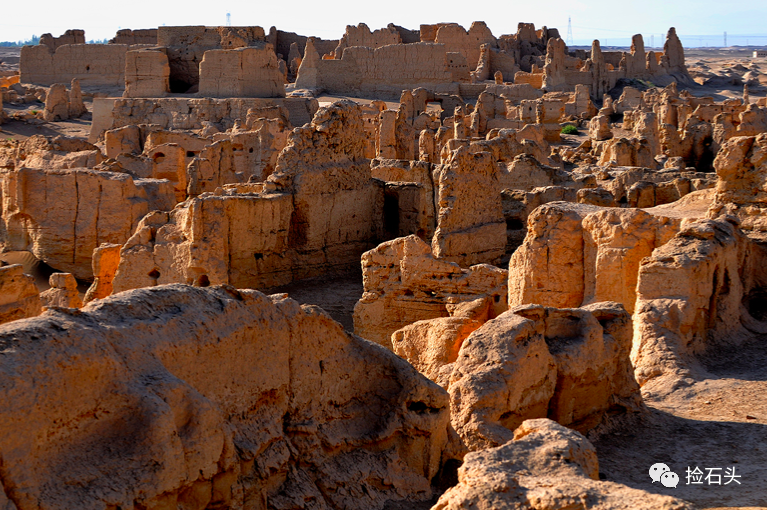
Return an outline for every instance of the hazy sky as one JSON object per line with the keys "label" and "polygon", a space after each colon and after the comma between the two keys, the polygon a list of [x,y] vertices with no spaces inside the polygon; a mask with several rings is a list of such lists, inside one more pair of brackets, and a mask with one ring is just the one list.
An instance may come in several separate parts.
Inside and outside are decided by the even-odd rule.
{"label": "hazy sky", "polygon": [[113,37],[118,28],[152,28],[161,25],[224,25],[229,11],[233,26],[259,25],[267,30],[271,25],[283,30],[330,39],[340,38],[346,25],[364,22],[373,30],[393,23],[412,29],[418,29],[421,23],[456,22],[468,28],[473,20],[484,20],[496,36],[516,32],[517,22],[533,22],[537,26],[558,27],[564,39],[567,32],[568,16],[572,17],[573,37],[576,43],[594,39],[630,42],[631,34],[642,33],[649,45],[651,34],[655,34],[656,44],[670,26],[675,26],[685,45],[698,45],[685,40],[683,36],[713,35],[720,41],[724,30],[728,32],[729,44],[745,44],[745,37],[750,36],[750,43],[767,45],[767,1],[675,0],[616,1],[600,0],[548,0],[544,2],[475,2],[476,9],[467,8],[473,2],[457,1],[432,2],[396,0],[373,1],[359,0],[332,0],[327,2],[302,0],[253,1],[233,0],[206,1],[192,0],[186,3],[139,0],[109,3],[99,0],[82,0],[75,2],[37,0],[32,10],[23,8],[18,2],[11,9],[3,9],[0,19],[0,40],[21,40],[48,32],[58,36],[69,28],[84,28],[88,40]]}

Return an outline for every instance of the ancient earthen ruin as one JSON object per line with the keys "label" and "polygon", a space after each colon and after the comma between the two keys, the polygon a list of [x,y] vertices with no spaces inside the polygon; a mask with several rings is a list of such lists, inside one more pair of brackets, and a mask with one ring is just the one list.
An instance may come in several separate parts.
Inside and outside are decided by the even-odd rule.
{"label": "ancient earthen ruin", "polygon": [[[17,69],[0,71],[1,103],[0,163],[0,510],[429,509],[672,509],[757,507],[767,505],[767,386],[767,88],[756,67],[735,77],[689,65],[675,28],[669,28],[663,51],[646,50],[641,34],[626,49],[568,48],[557,29],[520,23],[516,34],[494,35],[483,21],[466,28],[454,23],[421,24],[420,28],[351,26],[334,41],[261,27],[164,26],[143,30],[121,29],[107,44],[87,44],[82,29],[21,48]],[[711,460],[712,451],[737,485],[696,492],[684,470]],[[701,447],[694,429],[715,421],[722,436]],[[708,94],[718,85],[732,87],[730,96]],[[658,463],[666,467],[655,481],[647,471]]]}

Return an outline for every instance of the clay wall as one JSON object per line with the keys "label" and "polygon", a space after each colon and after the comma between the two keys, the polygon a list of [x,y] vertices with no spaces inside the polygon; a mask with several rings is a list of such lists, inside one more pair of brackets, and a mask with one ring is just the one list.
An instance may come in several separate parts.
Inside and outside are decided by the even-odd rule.
{"label": "clay wall", "polygon": [[482,44],[487,44],[492,48],[497,47],[497,41],[490,30],[484,22],[474,22],[468,31],[459,25],[453,23],[442,26],[437,29],[434,42],[444,44],[447,52],[458,52],[463,54],[467,61],[470,71],[475,70],[479,61]]}
{"label": "clay wall", "polygon": [[62,36],[54,37],[49,33],[41,35],[39,44],[48,46],[53,52],[60,46],[72,44],[86,44],[84,30],[76,29],[69,29]]}
{"label": "clay wall", "polygon": [[164,97],[170,90],[169,83],[170,69],[167,56],[164,51],[148,50],[135,50],[126,52],[125,85],[124,97]]}
{"label": "clay wall", "polygon": [[341,58],[344,49],[348,47],[361,46],[372,48],[377,48],[392,44],[401,44],[402,40],[399,32],[391,25],[385,28],[375,30],[372,32],[366,24],[360,23],[358,26],[348,25],[344,34],[334,52],[336,58]]}
{"label": "clay wall", "polygon": [[136,29],[138,30],[124,29],[118,30],[115,37],[109,40],[109,44],[129,44],[127,45],[142,44],[157,45],[158,37],[158,29],[155,28],[151,29]]}
{"label": "clay wall", "polygon": [[165,129],[202,129],[202,121],[215,123],[225,130],[233,126],[236,119],[246,122],[248,110],[253,108],[283,106],[287,110],[291,124],[300,125],[311,120],[318,107],[317,99],[295,98],[232,98],[222,99],[210,98],[114,99],[95,99],[93,110],[93,122],[89,139],[96,141],[106,130],[114,129],[129,125],[154,124]]}
{"label": "clay wall", "polygon": [[82,280],[91,278],[91,259],[93,251],[102,242],[123,243],[128,239],[141,218],[150,211],[171,209],[174,203],[172,186],[166,181],[146,179],[134,179],[126,173],[105,172],[82,168],[76,169],[46,170],[31,168],[22,168],[16,171],[5,171],[0,176],[3,221],[0,229],[0,242],[6,251],[28,251],[55,269],[71,273]]}
{"label": "clay wall", "polygon": [[201,96],[226,98],[237,97],[285,97],[284,84],[286,79],[279,70],[277,58],[270,44],[260,48],[249,47],[226,50],[210,50],[206,51],[200,64],[200,75],[199,92]]}
{"label": "clay wall", "polygon": [[[300,54],[303,55],[305,51],[306,41],[308,37],[291,32],[287,32],[279,30],[270,31],[270,41],[273,45],[277,54],[282,55],[283,59],[287,60],[290,50],[291,44],[296,43]],[[326,40],[319,38],[313,37],[315,46],[320,55],[329,54],[334,52],[339,43],[339,40]]]}
{"label": "clay wall", "polygon": [[[205,47],[219,47],[221,38],[217,29],[212,27],[198,26],[162,26],[157,29],[157,46],[170,46],[191,45]],[[265,42],[265,35],[261,29],[263,39]]]}
{"label": "clay wall", "polygon": [[[282,256],[288,248],[288,236],[293,205],[290,194],[274,193],[257,193],[259,185],[246,185],[242,194],[236,192],[236,186],[227,186],[227,192],[218,196],[211,194],[189,200],[169,213],[157,213],[142,220],[133,237],[122,247],[120,263],[113,284],[113,291],[118,292],[129,289],[176,282],[200,286],[228,284],[241,288],[264,288],[291,281],[291,263]],[[153,240],[149,264],[145,259],[146,249],[141,243],[148,234]],[[164,255],[170,252],[174,253],[174,259]]]}
{"label": "clay wall", "polygon": [[[367,94],[398,98],[402,90],[422,87],[442,92],[456,92],[452,75],[447,68],[445,46],[440,44],[418,43],[417,44],[391,45],[375,49],[364,47],[346,47],[340,60],[313,60],[314,69],[310,67],[308,58],[304,58],[296,81],[304,86],[323,89],[331,94]],[[303,76],[308,75],[316,69],[316,77],[309,81],[302,80]]]}
{"label": "clay wall", "polygon": [[180,93],[195,92],[199,82],[199,66],[206,51],[217,49],[234,49],[249,46],[263,46],[267,41],[267,37],[262,27],[255,26],[245,27],[222,27],[183,26],[179,27],[158,27],[157,45],[166,47],[170,68],[170,84],[171,92]]}
{"label": "clay wall", "polygon": [[27,46],[22,47],[20,64],[21,82],[48,86],[54,83],[70,82],[74,78],[79,79],[82,86],[109,86],[122,88],[124,85],[126,54],[130,46],[121,44],[73,44],[60,46],[54,52],[47,45]]}
{"label": "clay wall", "polygon": [[531,86],[536,89],[541,89],[543,85],[544,73],[529,73],[521,71],[514,74],[514,84],[521,85],[527,84]]}

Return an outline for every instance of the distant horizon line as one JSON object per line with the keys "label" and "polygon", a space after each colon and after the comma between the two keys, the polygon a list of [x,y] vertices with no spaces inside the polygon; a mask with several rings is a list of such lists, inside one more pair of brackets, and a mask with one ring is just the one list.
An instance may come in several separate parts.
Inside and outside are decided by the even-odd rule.
{"label": "distant horizon line", "polygon": [[[716,47],[720,48],[737,47],[767,46],[767,33],[735,33],[724,31],[718,33],[698,34],[685,34],[677,31],[677,35],[685,48],[701,48]],[[590,46],[594,40],[598,40],[604,46],[622,47],[631,45],[631,38],[635,35],[642,35],[646,48],[663,48],[668,30],[659,33],[652,32],[648,33],[636,32],[630,35],[616,35],[610,35],[599,37],[572,37],[572,43],[568,46]],[[0,41],[0,44],[16,44],[30,41],[52,32],[48,31],[40,34],[33,34],[26,38],[11,40]],[[116,36],[119,30],[126,30],[119,25],[111,37],[98,37],[86,40],[87,43],[108,40]],[[555,27],[547,27],[559,30],[560,37],[567,42],[566,29]],[[154,29],[166,26],[204,26],[202,25],[170,25],[163,24],[147,29]],[[656,34],[659,38],[659,44],[655,44],[653,39]],[[69,28],[56,37],[60,37],[67,30],[78,30],[77,28]],[[203,25],[207,27],[218,27],[227,25]],[[309,37],[317,36],[313,34],[298,34]],[[136,28],[130,30],[148,30],[145,28]],[[257,26],[262,25],[242,25],[242,27]],[[85,29],[78,29],[84,30],[87,37],[89,31]],[[494,37],[501,37],[509,34],[503,34]],[[232,25],[232,27],[240,27],[240,25]],[[342,32],[337,39],[343,37]],[[263,27],[266,33],[267,27]],[[597,30],[590,27],[589,30]]]}

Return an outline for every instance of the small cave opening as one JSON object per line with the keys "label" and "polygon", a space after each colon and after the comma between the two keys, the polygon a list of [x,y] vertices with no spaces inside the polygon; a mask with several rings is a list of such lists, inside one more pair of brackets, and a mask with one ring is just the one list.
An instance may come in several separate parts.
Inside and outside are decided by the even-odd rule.
{"label": "small cave opening", "polygon": [[462,466],[462,461],[455,459],[447,459],[436,475],[432,479],[431,484],[437,491],[441,493],[452,487],[456,486],[459,482],[458,477],[458,469]]}
{"label": "small cave opening", "polygon": [[210,286],[210,282],[208,276],[204,274],[200,276],[199,276],[196,283],[198,287],[206,287]]}
{"label": "small cave opening", "polygon": [[743,304],[752,317],[760,321],[767,321],[767,290],[763,289],[758,289],[747,294],[743,299]]}

